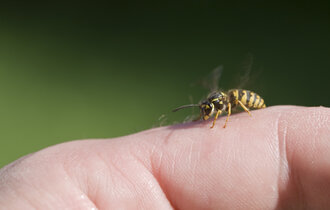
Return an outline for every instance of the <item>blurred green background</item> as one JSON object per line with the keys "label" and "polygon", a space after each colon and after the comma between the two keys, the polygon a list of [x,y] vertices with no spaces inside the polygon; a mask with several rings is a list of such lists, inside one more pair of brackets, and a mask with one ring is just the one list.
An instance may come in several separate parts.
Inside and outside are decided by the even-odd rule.
{"label": "blurred green background", "polygon": [[[170,111],[177,106],[190,103],[191,97],[195,103],[208,93],[206,89],[190,85],[208,74],[212,69],[221,64],[225,67],[219,86],[225,89],[237,87],[237,76],[244,69],[242,63],[248,53],[253,53],[254,59],[251,78],[256,78],[249,87],[264,97],[267,105],[290,104],[309,106],[330,106],[329,90],[330,50],[330,11],[329,3],[320,3],[307,1],[266,3],[247,1],[224,2],[204,1],[166,2],[132,2],[100,4],[91,1],[57,2],[46,3],[8,3],[0,8],[0,162],[0,167],[24,155],[58,143],[78,139],[115,137],[129,134],[160,125],[163,121],[158,118],[164,114],[168,119],[167,123],[183,120],[192,110],[185,110],[174,114]],[[257,78],[253,76],[253,72],[258,72]]]}

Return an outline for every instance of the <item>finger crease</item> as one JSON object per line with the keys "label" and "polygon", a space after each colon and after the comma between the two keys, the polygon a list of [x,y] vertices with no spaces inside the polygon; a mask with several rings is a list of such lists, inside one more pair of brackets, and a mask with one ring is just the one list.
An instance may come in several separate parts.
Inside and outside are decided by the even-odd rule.
{"label": "finger crease", "polygon": [[135,156],[135,158],[141,165],[142,166],[146,169],[145,170],[149,172],[151,176],[157,184],[161,192],[164,196],[168,202],[168,206],[169,205],[171,209],[175,209],[166,192],[160,183],[160,182],[154,172],[155,172],[152,162],[152,160],[150,160],[151,166],[151,170],[149,169],[148,168],[142,160],[133,153],[132,154],[134,158]]}

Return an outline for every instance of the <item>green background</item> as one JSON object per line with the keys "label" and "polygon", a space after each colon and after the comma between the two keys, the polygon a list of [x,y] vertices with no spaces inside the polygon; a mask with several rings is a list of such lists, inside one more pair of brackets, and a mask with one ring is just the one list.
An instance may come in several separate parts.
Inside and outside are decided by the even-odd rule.
{"label": "green background", "polygon": [[[69,2],[29,3],[23,5],[15,3],[0,6],[0,167],[24,155],[54,144],[77,139],[96,138],[107,138],[125,135],[176,121],[181,121],[191,113],[191,109],[171,114],[172,109],[180,105],[190,103],[191,97],[196,104],[208,91],[197,85],[191,86],[220,64],[224,65],[224,71],[219,84],[223,89],[236,88],[239,82],[237,78],[244,73],[244,60],[249,52],[254,56],[251,80],[246,88],[251,89],[263,96],[267,105],[290,104],[308,106],[330,106],[329,92],[330,48],[330,13],[329,4],[304,1],[297,3],[282,2],[270,3],[236,1],[232,4],[228,2],[201,1],[171,2],[133,2],[100,4],[90,1]],[[165,115],[168,121],[159,120],[160,115]]]}

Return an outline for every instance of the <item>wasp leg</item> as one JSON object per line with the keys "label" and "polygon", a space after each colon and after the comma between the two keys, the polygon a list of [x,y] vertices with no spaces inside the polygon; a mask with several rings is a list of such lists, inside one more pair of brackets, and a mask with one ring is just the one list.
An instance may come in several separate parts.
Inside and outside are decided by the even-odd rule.
{"label": "wasp leg", "polygon": [[240,101],[238,101],[238,102],[243,109],[251,116],[251,114],[248,108]]}
{"label": "wasp leg", "polygon": [[226,128],[226,125],[229,119],[229,117],[231,114],[231,103],[228,103],[228,114],[224,125],[223,128]]}
{"label": "wasp leg", "polygon": [[222,112],[221,110],[218,110],[214,119],[213,122],[212,126],[209,128],[213,128],[218,117]]}

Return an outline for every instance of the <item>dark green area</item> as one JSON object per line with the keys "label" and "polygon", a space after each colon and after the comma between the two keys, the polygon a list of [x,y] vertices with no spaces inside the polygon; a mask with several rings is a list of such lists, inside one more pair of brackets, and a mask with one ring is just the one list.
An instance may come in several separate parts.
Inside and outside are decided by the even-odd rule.
{"label": "dark green area", "polygon": [[244,73],[244,59],[248,53],[253,53],[254,57],[251,80],[247,87],[262,95],[268,105],[290,104],[308,106],[330,106],[329,88],[330,52],[330,13],[329,4],[304,1],[297,3],[280,2],[270,3],[236,1],[231,6],[228,2],[198,1],[161,3],[143,2],[114,4],[110,3],[106,5],[89,1],[84,2],[62,3],[53,1],[52,3],[27,3],[23,5],[12,3],[1,6],[0,17],[0,167],[24,155],[54,144],[75,139],[117,137],[157,126],[162,122],[157,119],[164,114],[169,118],[169,122],[182,121],[192,110],[185,110],[172,114],[171,109],[190,102],[191,97],[196,104],[208,91],[198,86],[191,86],[221,63],[225,67],[219,85],[224,89],[236,88],[239,83],[237,78]]}

